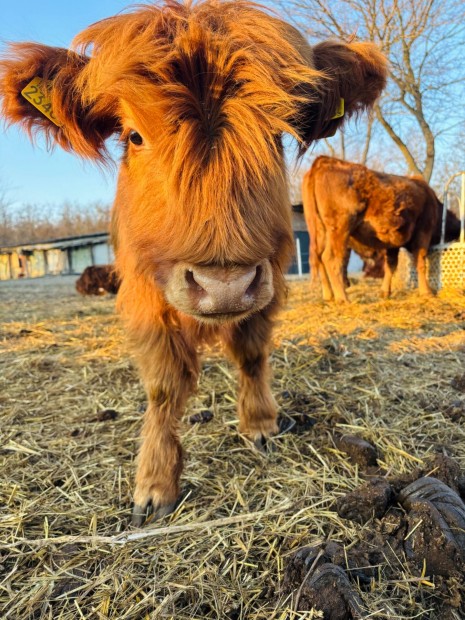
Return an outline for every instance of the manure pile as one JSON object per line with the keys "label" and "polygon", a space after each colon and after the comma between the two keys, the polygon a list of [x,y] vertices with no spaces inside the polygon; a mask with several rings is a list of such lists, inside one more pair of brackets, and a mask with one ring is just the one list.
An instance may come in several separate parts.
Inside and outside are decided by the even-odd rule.
{"label": "manure pile", "polygon": [[274,391],[288,432],[274,440],[275,450],[266,456],[251,449],[237,434],[235,369],[216,349],[206,352],[198,393],[191,398],[181,429],[186,456],[183,484],[184,497],[174,516],[137,530],[128,530],[134,462],[145,396],[125,348],[112,297],[82,298],[75,293],[73,278],[47,278],[34,281],[0,282],[0,394],[1,428],[0,465],[0,617],[5,620],[146,619],[297,620],[320,618],[339,620],[358,618],[457,620],[465,618],[465,295],[448,293],[425,301],[412,292],[397,292],[391,301],[378,299],[379,282],[356,282],[348,292],[353,303],[346,307],[324,304],[312,295],[307,282],[291,282],[288,306],[277,324],[273,357]]}

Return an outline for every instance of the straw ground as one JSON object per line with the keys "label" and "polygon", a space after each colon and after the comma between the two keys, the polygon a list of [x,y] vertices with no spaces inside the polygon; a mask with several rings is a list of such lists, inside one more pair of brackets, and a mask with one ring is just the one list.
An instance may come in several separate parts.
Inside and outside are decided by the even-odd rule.
{"label": "straw ground", "polygon": [[[280,589],[287,560],[300,547],[332,539],[350,548],[370,526],[342,520],[334,510],[336,500],[359,484],[363,473],[335,444],[334,433],[358,435],[376,445],[382,472],[388,476],[409,472],[436,452],[449,454],[465,467],[465,434],[460,414],[465,396],[465,295],[451,294],[425,300],[410,292],[397,292],[391,300],[379,301],[379,283],[357,282],[350,290],[350,306],[323,305],[310,294],[308,282],[291,282],[288,306],[277,327],[273,357],[274,389],[283,415],[307,414],[307,424],[275,440],[276,450],[266,457],[252,450],[237,434],[235,369],[215,350],[207,351],[197,395],[191,399],[181,430],[187,459],[183,479],[185,497],[174,516],[135,532],[128,527],[137,440],[145,397],[125,348],[123,331],[114,312],[113,298],[80,298],[74,291],[72,277],[29,281],[0,283],[1,311],[0,359],[1,469],[0,618],[11,619],[93,619],[212,618],[238,620],[318,618],[317,611],[294,612],[297,594],[284,596]],[[369,618],[441,618],[434,576],[417,574],[398,556],[397,579],[386,578],[382,565],[369,590],[359,592]],[[190,424],[187,418],[208,408],[214,418],[206,424]]]}

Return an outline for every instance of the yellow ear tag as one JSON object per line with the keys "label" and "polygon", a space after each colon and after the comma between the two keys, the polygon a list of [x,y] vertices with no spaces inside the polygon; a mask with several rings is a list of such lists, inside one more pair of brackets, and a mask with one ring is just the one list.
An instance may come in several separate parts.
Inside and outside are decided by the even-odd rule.
{"label": "yellow ear tag", "polygon": [[339,103],[334,115],[331,118],[331,120],[340,118],[344,116],[345,110],[345,103],[343,98],[340,98]]}
{"label": "yellow ear tag", "polygon": [[51,100],[47,91],[50,87],[51,82],[44,80],[40,77],[34,77],[21,92],[21,95],[51,121],[56,125],[59,126],[59,124],[53,113]]}

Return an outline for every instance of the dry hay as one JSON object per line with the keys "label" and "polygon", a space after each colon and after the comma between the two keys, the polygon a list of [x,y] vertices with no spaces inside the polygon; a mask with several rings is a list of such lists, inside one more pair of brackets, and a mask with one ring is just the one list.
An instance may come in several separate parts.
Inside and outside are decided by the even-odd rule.
{"label": "dry hay", "polygon": [[[298,548],[331,540],[349,549],[366,534],[368,526],[341,519],[335,510],[337,500],[361,483],[364,468],[350,461],[335,440],[335,433],[357,435],[377,446],[382,473],[388,476],[404,474],[425,463],[427,457],[440,451],[465,466],[464,402],[465,296],[458,294],[423,300],[413,293],[399,292],[389,301],[378,300],[379,283],[361,282],[350,288],[351,306],[325,305],[312,297],[307,282],[292,282],[288,307],[279,321],[273,358],[274,388],[283,414],[307,413],[308,428],[276,439],[277,449],[267,457],[251,450],[237,435],[235,370],[216,353],[207,357],[197,395],[191,399],[182,432],[187,461],[182,481],[186,497],[172,518],[145,527],[141,537],[126,538],[138,432],[145,396],[125,350],[112,298],[83,299],[74,292],[72,278],[0,283],[1,315],[0,403],[2,412],[1,470],[0,491],[2,501],[0,563],[0,617],[7,619],[147,619],[151,618],[254,620],[319,618],[318,611],[295,612],[297,596],[281,594],[285,564]],[[358,592],[368,618],[442,618],[435,577],[415,571],[399,556],[396,578],[386,578],[382,565],[368,590]],[[190,425],[186,418],[208,408],[215,416],[208,424]],[[452,609],[450,618],[463,617]]]}

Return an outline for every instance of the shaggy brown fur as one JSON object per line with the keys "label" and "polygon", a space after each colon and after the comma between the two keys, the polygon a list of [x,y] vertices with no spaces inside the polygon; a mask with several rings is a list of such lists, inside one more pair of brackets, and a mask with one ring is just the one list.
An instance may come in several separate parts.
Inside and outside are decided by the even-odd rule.
{"label": "shaggy brown fur", "polygon": [[[209,0],[195,4],[169,0],[164,4],[143,6],[92,25],[77,36],[73,52],[30,43],[14,44],[0,66],[3,113],[8,121],[22,123],[29,132],[42,129],[50,139],[84,157],[106,161],[105,138],[119,132],[124,149],[113,216],[116,267],[122,280],[117,302],[124,317],[149,399],[143,430],[136,478],[134,523],[140,524],[150,503],[157,517],[171,511],[179,494],[182,454],[177,428],[187,398],[196,385],[199,368],[197,349],[203,341],[221,337],[240,371],[239,431],[259,444],[277,431],[276,408],[269,386],[268,352],[273,319],[286,294],[284,276],[294,247],[281,135],[285,132],[295,137],[303,152],[311,141],[333,132],[345,119],[332,119],[342,96],[345,100],[346,118],[373,104],[385,84],[386,61],[373,44],[326,42],[311,48],[295,29],[250,2]],[[50,91],[57,128],[18,94],[35,74],[50,81]]]}
{"label": "shaggy brown fur", "polygon": [[113,265],[102,265],[98,266],[88,266],[77,280],[75,284],[76,290],[83,295],[102,295],[106,292],[110,293],[114,295],[118,292],[120,282]]}
{"label": "shaggy brown fur", "polygon": [[[382,293],[386,297],[390,296],[392,276],[397,266],[399,248],[404,247],[413,254],[418,274],[419,290],[421,294],[432,294],[426,276],[426,257],[430,243],[438,241],[441,227],[442,204],[422,177],[404,177],[372,171],[361,165],[326,157],[318,157],[303,179],[303,197],[304,211],[311,239],[310,250],[310,261],[314,279],[318,274],[325,300],[347,301],[344,283],[344,257],[348,246],[365,251],[369,248],[385,254]],[[454,233],[459,221],[452,213],[447,212],[448,240]]]}

